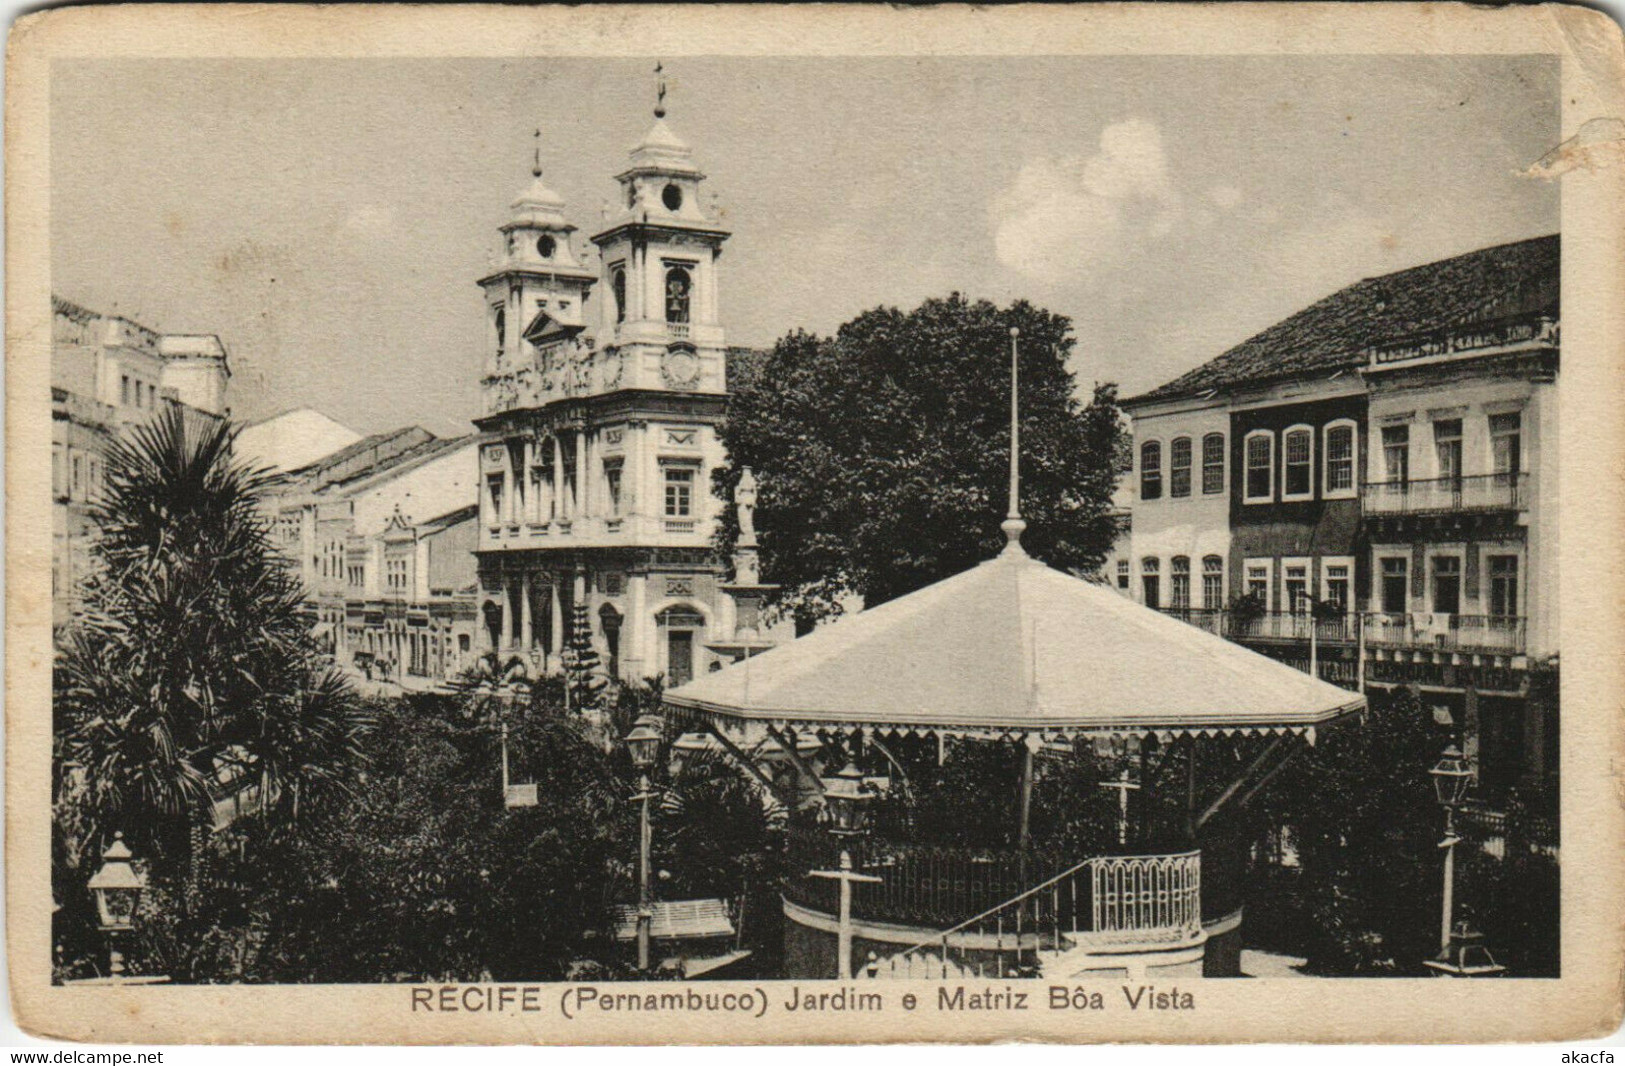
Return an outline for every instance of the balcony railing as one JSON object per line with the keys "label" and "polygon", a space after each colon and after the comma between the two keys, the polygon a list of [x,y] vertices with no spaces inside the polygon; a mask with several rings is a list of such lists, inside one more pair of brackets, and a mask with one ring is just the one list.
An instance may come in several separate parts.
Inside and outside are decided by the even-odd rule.
{"label": "balcony railing", "polygon": [[1226,636],[1224,628],[1228,612],[1221,609],[1207,608],[1169,607],[1161,609],[1163,612],[1196,627],[1219,636]]}
{"label": "balcony railing", "polygon": [[1162,612],[1205,630],[1235,641],[1292,641],[1308,643],[1312,631],[1316,641],[1323,644],[1353,644],[1360,638],[1358,628],[1363,626],[1365,643],[1373,647],[1396,647],[1519,655],[1525,651],[1526,619],[1514,616],[1448,614],[1442,613],[1350,614],[1316,618],[1307,613],[1278,612],[1248,613],[1217,609],[1163,608]]}
{"label": "balcony railing", "polygon": [[1521,655],[1525,649],[1526,620],[1522,617],[1487,615],[1468,615],[1437,613],[1417,613],[1395,614],[1377,613],[1364,616],[1365,638],[1367,645]]}
{"label": "balcony railing", "polygon": [[1317,641],[1325,643],[1353,643],[1357,636],[1355,615],[1342,615],[1315,617],[1307,612],[1265,612],[1261,614],[1245,614],[1231,613],[1225,625],[1224,635],[1234,640],[1294,640],[1309,641],[1312,635]]}
{"label": "balcony railing", "polygon": [[1521,473],[1495,473],[1491,474],[1414,481],[1367,483],[1363,488],[1363,508],[1367,515],[1445,514],[1458,512],[1504,510],[1520,511],[1526,509],[1527,474]]}
{"label": "balcony railing", "polygon": [[1234,640],[1310,640],[1312,625],[1316,640],[1328,643],[1353,643],[1356,638],[1356,616],[1351,614],[1315,619],[1305,612],[1269,612],[1245,614],[1223,609],[1164,607],[1162,612],[1208,632]]}

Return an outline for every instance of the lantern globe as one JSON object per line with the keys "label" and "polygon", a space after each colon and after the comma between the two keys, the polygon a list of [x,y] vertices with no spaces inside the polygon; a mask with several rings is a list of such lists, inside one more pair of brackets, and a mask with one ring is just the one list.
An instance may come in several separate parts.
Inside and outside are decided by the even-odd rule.
{"label": "lantern globe", "polygon": [[124,842],[122,832],[116,832],[114,841],[103,854],[103,864],[86,884],[94,897],[102,930],[113,932],[123,932],[133,928],[135,911],[147,883],[147,877],[135,868],[132,861],[133,853]]}
{"label": "lantern globe", "polygon": [[646,771],[654,766],[662,736],[659,719],[651,715],[644,715],[637,720],[625,739],[634,767],[641,771]]}
{"label": "lantern globe", "polygon": [[869,811],[868,807],[873,798],[872,794],[862,790],[863,775],[853,763],[849,762],[844,768],[832,777],[824,779],[825,792],[824,799],[833,821],[831,831],[839,835],[855,835],[863,832],[867,824]]}
{"label": "lantern globe", "polygon": [[1429,772],[1433,779],[1437,802],[1442,806],[1451,807],[1458,805],[1463,801],[1474,777],[1472,769],[1457,746],[1452,744],[1443,754],[1438,762]]}

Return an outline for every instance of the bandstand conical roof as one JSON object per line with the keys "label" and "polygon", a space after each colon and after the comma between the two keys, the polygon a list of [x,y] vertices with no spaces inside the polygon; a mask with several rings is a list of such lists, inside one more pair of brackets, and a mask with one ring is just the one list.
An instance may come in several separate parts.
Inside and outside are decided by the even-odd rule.
{"label": "bandstand conical roof", "polygon": [[1192,733],[1307,733],[1363,708],[1365,699],[1033,559],[1014,540],[999,557],[906,596],[839,620],[825,628],[666,692],[668,704],[704,713],[721,727],[752,722],[789,727],[994,736],[1103,734],[1173,736]]}

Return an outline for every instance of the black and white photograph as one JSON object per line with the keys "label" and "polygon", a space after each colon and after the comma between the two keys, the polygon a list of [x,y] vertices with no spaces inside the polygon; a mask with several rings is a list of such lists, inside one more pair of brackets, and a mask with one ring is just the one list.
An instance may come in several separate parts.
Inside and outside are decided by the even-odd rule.
{"label": "black and white photograph", "polygon": [[48,958],[48,985],[163,997],[183,986],[391,985],[398,1017],[531,1008],[656,1029],[693,1002],[815,1029],[833,1014],[896,1012],[904,990],[947,1024],[978,1011],[1173,1017],[1237,988],[1479,989],[1535,988],[1573,978],[1575,867],[1562,861],[1573,719],[1617,733],[1618,697],[1565,707],[1560,634],[1616,624],[1565,604],[1564,495],[1602,489],[1565,465],[1565,212],[1565,60],[1552,50],[1325,54],[805,54],[620,46],[555,53],[540,37],[506,55],[55,55],[44,100],[48,295],[50,570],[48,644],[32,666],[49,703],[49,899],[9,931]]}

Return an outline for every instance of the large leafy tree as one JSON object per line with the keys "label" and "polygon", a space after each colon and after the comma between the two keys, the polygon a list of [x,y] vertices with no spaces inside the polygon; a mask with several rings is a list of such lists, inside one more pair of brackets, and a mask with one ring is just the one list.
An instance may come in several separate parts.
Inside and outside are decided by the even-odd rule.
{"label": "large leafy tree", "polygon": [[1284,772],[1264,802],[1266,817],[1296,828],[1301,866],[1302,943],[1296,945],[1315,972],[1344,975],[1417,974],[1422,959],[1436,953],[1441,885],[1439,839],[1443,822],[1428,772],[1448,740],[1414,693],[1400,689],[1392,694],[1373,694],[1363,723],[1334,730]]}
{"label": "large leafy tree", "polygon": [[[722,434],[731,462],[716,473],[716,489],[727,499],[745,466],[754,469],[760,484],[757,518],[765,576],[782,586],[778,604],[804,622],[838,612],[841,599],[855,594],[873,606],[986,560],[1002,545],[1008,481],[1010,328],[1020,328],[1022,511],[1030,526],[1023,543],[1030,553],[1054,566],[1079,573],[1097,569],[1113,537],[1108,510],[1123,433],[1113,385],[1096,386],[1090,405],[1080,403],[1067,361],[1074,344],[1069,320],[1020,301],[1006,308],[956,295],[927,301],[909,313],[884,307],[863,313],[827,338],[799,331],[783,337],[765,356],[736,372]],[[731,510],[719,535],[726,550],[738,534]]]}
{"label": "large leafy tree", "polygon": [[604,951],[610,903],[629,897],[632,838],[623,838],[630,791],[607,755],[574,719],[513,711],[508,741],[516,779],[537,783],[537,806],[505,809],[499,783],[500,752],[494,722],[468,708],[468,698],[415,697],[378,703],[369,772],[353,801],[323,818],[314,833],[273,835],[247,875],[254,883],[252,954],[245,975],[248,980],[370,982],[400,980],[558,979],[578,957]]}
{"label": "large leafy tree", "polygon": [[172,406],[109,445],[104,496],[97,508],[93,574],[83,590],[83,609],[60,638],[53,679],[60,855],[71,868],[120,829],[162,875],[193,865],[199,834],[212,818],[212,802],[224,788],[253,782],[267,816],[292,823],[312,807],[350,794],[369,721],[347,685],[319,656],[300,606],[303,591],[273,550],[260,508],[268,476],[233,459],[234,428]]}
{"label": "large leafy tree", "polygon": [[[558,979],[587,963],[606,973],[630,977],[631,947],[609,937],[614,907],[637,899],[638,775],[618,732],[607,736],[584,717],[515,704],[509,708],[508,742],[514,780],[536,784],[535,806],[505,808],[499,784],[498,730],[478,692],[455,697],[419,696],[376,704],[379,727],[370,736],[371,767],[353,802],[326,813],[312,831],[295,835],[256,825],[261,841],[240,873],[249,884],[244,933],[215,936],[214,973],[254,981],[337,981]],[[653,772],[657,898],[721,897],[754,908],[747,934],[758,949],[771,941],[762,920],[776,910],[776,812],[741,769],[706,751],[675,762],[667,745]],[[610,716],[618,718],[658,700],[658,688],[627,687]],[[167,962],[179,937],[160,921],[145,952]]]}

